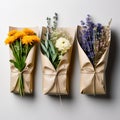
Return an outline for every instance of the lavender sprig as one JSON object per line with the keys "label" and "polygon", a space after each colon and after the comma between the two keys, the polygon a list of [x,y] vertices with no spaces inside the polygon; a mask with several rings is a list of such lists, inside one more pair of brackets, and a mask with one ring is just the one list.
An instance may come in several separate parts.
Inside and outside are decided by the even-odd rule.
{"label": "lavender sprig", "polygon": [[96,24],[92,21],[92,19],[90,15],[87,15],[86,22],[82,21],[81,22],[82,29],[79,29],[78,32],[78,39],[81,46],[84,51],[90,60],[93,65],[94,66],[96,62],[96,57],[99,52],[101,52],[101,48],[103,47],[103,42],[104,42],[102,38],[103,34],[103,27],[100,23]]}
{"label": "lavender sprig", "polygon": [[53,17],[53,21],[54,19],[53,23],[53,27],[52,27],[54,31],[57,27],[57,25],[58,21],[57,23],[58,19],[58,14],[56,12],[54,16]]}
{"label": "lavender sprig", "polygon": [[51,22],[51,18],[47,17],[47,28],[46,39],[49,40],[50,38],[50,34]]}

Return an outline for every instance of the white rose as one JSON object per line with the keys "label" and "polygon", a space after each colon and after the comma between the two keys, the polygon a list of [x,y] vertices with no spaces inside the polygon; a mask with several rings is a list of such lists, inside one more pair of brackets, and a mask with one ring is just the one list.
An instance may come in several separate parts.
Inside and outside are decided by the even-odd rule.
{"label": "white rose", "polygon": [[70,41],[65,38],[61,37],[60,38],[56,40],[56,44],[55,45],[59,52],[60,50],[62,53],[63,54],[67,52],[67,51],[71,46],[70,42],[68,42]]}

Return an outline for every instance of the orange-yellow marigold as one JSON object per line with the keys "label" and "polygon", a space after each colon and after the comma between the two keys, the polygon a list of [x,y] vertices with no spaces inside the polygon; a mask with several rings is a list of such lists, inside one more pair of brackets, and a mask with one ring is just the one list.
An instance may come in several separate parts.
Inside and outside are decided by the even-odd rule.
{"label": "orange-yellow marigold", "polygon": [[12,36],[18,31],[16,30],[11,30],[8,34],[8,36]]}
{"label": "orange-yellow marigold", "polygon": [[24,28],[23,31],[25,34],[30,35],[35,35],[35,32],[32,30],[28,28]]}
{"label": "orange-yellow marigold", "polygon": [[16,39],[14,36],[9,36],[7,39],[6,37],[5,44],[9,44],[13,43]]}
{"label": "orange-yellow marigold", "polygon": [[40,38],[35,35],[30,35],[32,36],[24,36],[22,39],[22,44],[30,44],[31,45],[36,42],[40,42]]}
{"label": "orange-yellow marigold", "polygon": [[14,35],[14,36],[16,39],[23,38],[26,34],[22,31],[17,31]]}

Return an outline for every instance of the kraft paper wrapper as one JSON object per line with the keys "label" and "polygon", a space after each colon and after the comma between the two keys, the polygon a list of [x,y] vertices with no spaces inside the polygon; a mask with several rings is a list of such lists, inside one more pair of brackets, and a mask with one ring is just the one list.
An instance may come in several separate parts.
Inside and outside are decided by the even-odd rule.
{"label": "kraft paper wrapper", "polygon": [[[36,50],[37,46],[35,45],[34,45],[29,52],[29,53],[26,59],[26,65],[24,69],[22,75],[23,73],[24,85],[24,91],[26,94],[30,94],[33,93],[33,86],[34,72],[35,62]],[[11,78],[10,83],[10,91],[15,93],[19,93],[18,78],[18,77],[20,73],[15,67],[12,63],[10,63],[11,75],[10,73]],[[15,29],[20,30],[24,28],[12,27],[10,25],[9,30],[9,31]],[[35,28],[29,28],[33,30],[34,30],[34,31],[38,36],[38,27],[33,27]],[[14,57],[10,48],[10,59],[14,59]]]}
{"label": "kraft paper wrapper", "polygon": [[80,77],[80,91],[83,95],[84,94],[99,95],[106,94],[106,88],[105,71],[106,69],[108,56],[110,44],[111,38],[111,32],[109,27],[107,27],[109,26],[105,27],[106,33],[106,39],[108,42],[108,46],[103,54],[99,60],[95,67],[93,67],[93,66],[86,54],[81,47],[78,41],[77,39],[77,42],[79,55],[80,67],[81,72]]}
{"label": "kraft paper wrapper", "polygon": [[[62,58],[57,68],[55,69],[54,67],[48,58],[41,52],[42,66],[42,72],[43,76],[42,74],[43,79],[42,84],[43,82],[42,88],[43,94],[58,95],[68,95],[69,93],[69,70],[71,58],[72,50],[75,34],[75,28],[57,28],[60,30],[64,31],[69,34],[70,38],[71,36],[71,41],[72,45],[70,49],[67,52]],[[42,36],[41,40],[42,39],[45,32],[46,32],[46,28],[44,26],[42,29]]]}

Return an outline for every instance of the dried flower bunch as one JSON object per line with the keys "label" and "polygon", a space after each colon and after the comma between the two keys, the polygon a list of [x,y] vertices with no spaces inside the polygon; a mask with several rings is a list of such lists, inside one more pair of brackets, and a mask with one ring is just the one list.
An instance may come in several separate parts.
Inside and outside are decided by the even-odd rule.
{"label": "dried flower bunch", "polygon": [[36,43],[40,42],[40,38],[38,37],[37,36],[33,30],[26,28],[25,29],[19,30],[11,30],[8,34],[8,36],[5,41],[6,44],[9,44],[10,49],[11,48],[14,58],[15,59],[11,59],[10,62],[18,69],[19,73],[18,82],[19,89],[19,93],[22,97],[24,94],[24,84],[23,71],[26,65],[26,62],[25,62],[29,52],[31,49],[35,44]]}
{"label": "dried flower bunch", "polygon": [[57,29],[58,15],[56,12],[55,15],[53,17],[53,23],[51,26],[51,18],[47,17],[47,28],[45,36],[44,34],[44,39],[41,40],[41,49],[42,53],[46,55],[49,59],[53,65],[55,69],[56,69],[59,63],[62,58],[63,55],[70,49],[71,45],[69,36],[66,32],[65,34],[65,31],[59,30]]}
{"label": "dried flower bunch", "polygon": [[102,26],[103,25],[99,23],[95,24],[92,19],[90,15],[87,15],[86,22],[82,21],[81,22],[81,26],[78,27],[77,35],[78,39],[79,42],[82,48],[90,60],[93,65],[94,66],[95,66],[102,55],[105,51],[108,46],[108,42],[106,38],[107,35],[106,34],[105,28],[106,27]]}

